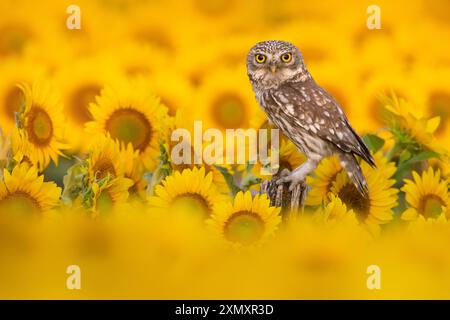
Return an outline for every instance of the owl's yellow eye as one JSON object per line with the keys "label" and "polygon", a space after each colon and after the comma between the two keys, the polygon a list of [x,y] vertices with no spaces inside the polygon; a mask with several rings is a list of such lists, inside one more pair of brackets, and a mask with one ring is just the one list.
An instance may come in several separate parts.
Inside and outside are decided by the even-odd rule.
{"label": "owl's yellow eye", "polygon": [[256,54],[255,57],[255,61],[258,63],[264,63],[266,60],[266,56],[262,54]]}
{"label": "owl's yellow eye", "polygon": [[286,63],[290,62],[292,59],[292,54],[290,53],[285,53],[281,55],[281,60]]}

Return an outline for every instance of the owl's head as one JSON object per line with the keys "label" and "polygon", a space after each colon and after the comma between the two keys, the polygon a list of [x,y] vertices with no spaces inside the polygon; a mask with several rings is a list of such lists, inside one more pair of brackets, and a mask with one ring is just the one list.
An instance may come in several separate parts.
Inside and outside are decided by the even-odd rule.
{"label": "owl's head", "polygon": [[252,83],[264,89],[278,86],[285,81],[296,79],[309,76],[308,72],[305,67],[302,56],[298,48],[289,42],[276,40],[271,40],[258,43],[251,48],[247,57],[247,72]]}

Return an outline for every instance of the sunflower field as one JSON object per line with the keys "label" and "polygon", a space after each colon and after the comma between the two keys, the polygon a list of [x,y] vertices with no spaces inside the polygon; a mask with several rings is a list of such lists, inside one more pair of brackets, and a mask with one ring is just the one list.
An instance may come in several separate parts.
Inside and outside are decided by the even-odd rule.
{"label": "sunflower field", "polygon": [[[426,298],[450,299],[450,164],[449,160],[450,116],[450,3],[445,0],[384,1],[214,0],[41,0],[2,0],[0,10],[0,298],[77,299],[105,298],[110,299],[357,299]],[[171,158],[172,132],[181,127],[193,133],[193,121],[202,121],[203,129],[271,128],[266,116],[257,104],[245,68],[246,54],[256,42],[271,39],[287,40],[299,47],[314,79],[337,99],[355,130],[361,135],[375,158],[376,168],[360,163],[368,184],[369,198],[362,198],[335,156],[324,159],[306,182],[309,188],[304,209],[287,217],[259,191],[260,183],[272,177],[260,174],[261,164],[232,165],[175,164]],[[280,135],[279,168],[294,169],[306,160],[289,140]],[[68,267],[75,265],[81,270],[81,289],[67,289]],[[369,29],[367,23],[369,5],[376,4],[381,12],[381,29]],[[372,288],[369,282],[373,265],[379,272],[381,285]],[[78,9],[80,25],[70,29],[70,20]]]}

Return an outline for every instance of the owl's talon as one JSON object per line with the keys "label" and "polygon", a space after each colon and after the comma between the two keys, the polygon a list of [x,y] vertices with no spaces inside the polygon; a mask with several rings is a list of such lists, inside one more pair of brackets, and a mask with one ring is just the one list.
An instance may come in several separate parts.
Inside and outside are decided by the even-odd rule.
{"label": "owl's talon", "polygon": [[303,174],[299,174],[299,173],[294,172],[289,175],[290,176],[283,177],[277,180],[277,185],[280,185],[287,182],[290,182],[289,191],[293,191],[294,188],[299,184],[304,182],[305,178]]}

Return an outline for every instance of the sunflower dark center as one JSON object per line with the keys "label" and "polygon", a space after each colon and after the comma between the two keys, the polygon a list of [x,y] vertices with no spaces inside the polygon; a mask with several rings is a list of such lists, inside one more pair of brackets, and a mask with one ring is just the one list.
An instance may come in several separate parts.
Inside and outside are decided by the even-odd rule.
{"label": "sunflower dark center", "polygon": [[346,183],[339,192],[338,196],[346,205],[348,209],[352,209],[356,214],[357,219],[362,222],[368,217],[370,208],[370,199],[365,199],[367,198],[362,197],[356,188],[353,183]]}
{"label": "sunflower dark center", "polygon": [[115,177],[117,173],[116,173],[114,165],[110,159],[102,158],[95,163],[93,167],[93,171],[97,179],[102,179],[106,177],[108,172],[112,179],[113,178]]}
{"label": "sunflower dark center", "polygon": [[246,114],[245,105],[241,98],[233,94],[224,94],[216,99],[212,106],[212,112],[213,118],[219,125],[222,129],[233,128],[239,128],[244,126]]}
{"label": "sunflower dark center", "polygon": [[165,33],[160,29],[146,28],[148,29],[144,29],[138,30],[135,34],[135,39],[140,42],[154,46],[157,48],[170,52],[173,52],[175,49],[173,42],[169,35]]}
{"label": "sunflower dark center", "polygon": [[130,108],[124,108],[114,111],[106,122],[105,127],[106,129],[113,139],[117,139],[125,144],[132,143],[133,148],[142,152],[149,146],[152,136],[152,127],[149,121],[145,116],[145,115],[138,111]]}
{"label": "sunflower dark center", "polygon": [[47,146],[52,139],[53,131],[53,125],[52,121],[50,117],[46,111],[40,107],[32,107],[31,111],[27,114],[26,130],[28,134],[29,140],[34,144],[40,146]]}
{"label": "sunflower dark center", "polygon": [[424,196],[421,200],[419,206],[419,213],[420,213],[426,218],[437,218],[442,212],[442,208],[445,204],[439,196],[431,194]]}
{"label": "sunflower dark center", "polygon": [[262,236],[264,232],[264,222],[258,214],[252,212],[246,211],[239,211],[230,216],[228,220],[225,222],[224,229],[224,235],[229,241],[234,242],[240,243],[246,245],[253,243],[259,240]]}
{"label": "sunflower dark center", "polygon": [[446,128],[447,122],[450,117],[450,95],[448,92],[438,91],[434,91],[429,97],[429,103],[431,114],[437,116],[441,116],[441,121],[439,126],[436,132],[441,133]]}
{"label": "sunflower dark center", "polygon": [[182,207],[188,207],[194,211],[198,213],[205,219],[209,217],[212,211],[211,205],[208,202],[202,195],[195,193],[188,192],[178,195],[172,202]]}
{"label": "sunflower dark center", "polygon": [[23,101],[23,95],[18,87],[14,86],[11,86],[9,90],[6,92],[5,99],[5,113],[8,118],[13,121],[15,120],[15,113],[18,112]]}
{"label": "sunflower dark center", "polygon": [[81,125],[88,121],[92,120],[92,116],[89,111],[89,104],[95,101],[95,97],[100,94],[101,88],[100,86],[93,84],[88,84],[78,88],[73,92],[68,105],[68,111],[74,120]]}
{"label": "sunflower dark center", "polygon": [[28,41],[33,38],[33,34],[29,29],[24,26],[16,25],[4,25],[0,30],[0,56],[5,56],[11,54],[20,53],[23,49]]}
{"label": "sunflower dark center", "polygon": [[0,207],[2,212],[15,213],[24,214],[33,213],[39,211],[41,207],[36,199],[28,193],[24,191],[16,191],[1,199],[0,200]]}

